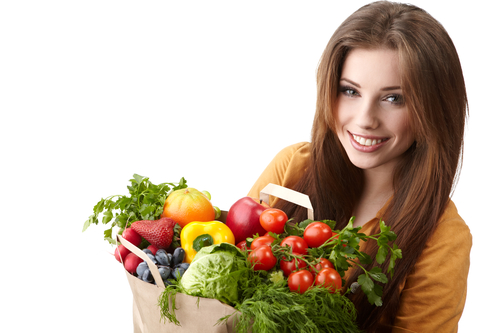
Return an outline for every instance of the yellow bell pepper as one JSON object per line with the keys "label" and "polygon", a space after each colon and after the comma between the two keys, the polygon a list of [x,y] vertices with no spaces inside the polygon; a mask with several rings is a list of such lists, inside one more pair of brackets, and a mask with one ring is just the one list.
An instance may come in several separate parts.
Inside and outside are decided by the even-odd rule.
{"label": "yellow bell pepper", "polygon": [[200,222],[197,221],[186,224],[182,229],[180,235],[181,246],[185,251],[185,257],[184,261],[190,264],[199,249],[204,246],[208,246],[214,244],[226,243],[235,244],[235,239],[233,234],[229,227],[228,227],[223,223],[219,221]]}

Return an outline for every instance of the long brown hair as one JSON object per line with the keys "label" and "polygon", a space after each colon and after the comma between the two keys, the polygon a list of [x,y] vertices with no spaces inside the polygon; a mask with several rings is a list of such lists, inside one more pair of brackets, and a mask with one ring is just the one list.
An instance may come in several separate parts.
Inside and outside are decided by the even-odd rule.
{"label": "long brown hair", "polygon": [[[337,221],[337,228],[341,229],[347,224],[363,188],[363,172],[350,162],[335,132],[335,107],[341,70],[349,51],[355,48],[389,48],[398,51],[403,95],[410,114],[411,127],[417,140],[404,154],[402,161],[396,168],[393,179],[394,195],[384,216],[384,220],[398,236],[397,243],[403,253],[403,259],[398,261],[394,275],[384,287],[383,303],[382,307],[371,306],[362,292],[349,295],[356,306],[360,327],[371,331],[376,329],[383,315],[393,322],[399,306],[400,286],[414,266],[449,201],[461,164],[464,130],[468,109],[465,85],[459,58],[451,39],[440,23],[420,8],[410,5],[381,1],[364,6],[347,18],[333,34],[322,56],[317,73],[317,102],[311,137],[311,159],[308,169],[294,188],[309,195],[314,206],[316,219],[333,219]],[[292,204],[281,201],[276,205],[298,220],[306,219],[305,211]],[[375,257],[376,245],[368,242],[366,252]],[[358,270],[347,281],[348,287],[362,273]]]}

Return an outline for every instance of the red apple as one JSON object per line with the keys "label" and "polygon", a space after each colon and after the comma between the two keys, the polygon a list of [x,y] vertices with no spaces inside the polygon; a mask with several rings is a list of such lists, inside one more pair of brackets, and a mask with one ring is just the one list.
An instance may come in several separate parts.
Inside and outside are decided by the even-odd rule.
{"label": "red apple", "polygon": [[249,197],[243,197],[234,203],[229,210],[226,219],[226,224],[232,231],[235,237],[235,244],[236,244],[258,233],[261,236],[265,234],[266,230],[261,226],[259,218],[261,213],[266,209],[269,208],[269,205],[257,199]]}

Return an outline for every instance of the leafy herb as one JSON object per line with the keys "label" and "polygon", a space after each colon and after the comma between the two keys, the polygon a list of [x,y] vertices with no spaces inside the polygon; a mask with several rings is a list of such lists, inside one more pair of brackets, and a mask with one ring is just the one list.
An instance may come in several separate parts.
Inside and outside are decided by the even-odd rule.
{"label": "leafy herb", "polygon": [[111,223],[110,228],[104,231],[104,239],[113,244],[117,243],[112,237],[112,231],[113,227],[118,226],[122,230],[127,226],[136,221],[141,220],[155,220],[159,219],[162,212],[165,201],[171,191],[187,187],[186,180],[182,177],[178,183],[163,183],[156,185],[150,182],[149,178],[134,174],[132,179],[130,179],[131,185],[127,187],[129,191],[129,196],[123,195],[114,195],[101,200],[93,207],[93,214],[84,222],[83,232],[92,224],[99,224],[99,216],[101,215],[101,223],[105,225]]}
{"label": "leafy herb", "polygon": [[[178,292],[191,294],[186,288],[185,283],[192,286],[196,296],[215,298],[232,306],[240,312],[219,319],[219,324],[225,323],[234,315],[238,317],[234,332],[245,333],[252,331],[264,333],[303,332],[360,332],[356,324],[356,311],[352,302],[340,293],[330,293],[328,289],[316,286],[302,294],[290,292],[282,272],[277,269],[269,272],[261,271],[253,271],[250,263],[247,259],[247,253],[241,252],[231,245],[225,243],[211,246],[211,249],[205,247],[201,251],[209,253],[199,258],[194,260],[182,279],[168,286],[160,296],[158,302],[162,318],[180,326],[175,314],[175,297]],[[206,270],[195,266],[196,262],[208,258],[225,254],[229,250],[236,254],[231,256],[232,264],[237,269],[225,274],[219,260],[215,261],[214,274],[219,274],[220,278],[215,280],[219,287],[210,285],[214,279],[207,277],[200,278],[200,287],[183,280],[192,269],[197,269],[201,275],[211,274],[210,269]],[[237,298],[231,297],[230,302],[227,296],[230,289],[235,289]],[[238,277],[232,277],[236,272]],[[225,284],[220,284],[222,278]]]}
{"label": "leafy herb", "polygon": [[[370,303],[378,306],[382,306],[382,286],[376,283],[388,283],[388,278],[377,265],[368,271],[362,266],[372,264],[372,258],[367,254],[360,250],[360,242],[365,241],[372,240],[376,241],[379,248],[376,257],[376,261],[378,265],[382,265],[388,258],[390,252],[388,272],[392,278],[396,260],[403,257],[401,251],[394,242],[390,247],[389,242],[393,242],[397,237],[383,221],[379,222],[381,232],[377,234],[369,236],[359,232],[362,227],[353,227],[354,216],[345,228],[340,231],[335,231],[338,235],[317,248],[308,248],[308,255],[299,255],[292,253],[290,248],[280,246],[281,240],[290,235],[303,236],[304,231],[307,226],[314,221],[310,220],[305,220],[297,224],[291,224],[289,220],[285,226],[285,233],[279,235],[275,234],[270,235],[276,238],[272,245],[273,252],[276,258],[284,258],[288,261],[294,258],[300,259],[306,262],[307,266],[313,266],[319,262],[319,258],[327,258],[334,264],[341,277],[344,277],[347,270],[354,266],[358,266],[365,272],[358,277],[358,282],[362,290],[367,296]],[[324,220],[320,221],[327,224],[333,229],[336,221],[328,220]]]}
{"label": "leafy herb", "polygon": [[369,271],[362,266],[367,265],[372,263],[372,259],[365,253],[360,251],[359,241],[375,240],[379,248],[376,257],[376,262],[381,266],[386,260],[390,251],[391,253],[389,260],[388,272],[392,277],[396,259],[402,258],[402,253],[395,243],[391,247],[388,243],[394,241],[397,236],[381,219],[379,223],[381,232],[377,234],[369,236],[359,232],[361,227],[354,228],[353,225],[354,218],[351,218],[348,224],[343,230],[338,233],[338,238],[323,244],[318,250],[323,252],[324,255],[329,253],[328,257],[334,264],[340,275],[344,276],[346,270],[355,265],[360,267],[365,273],[358,276],[357,281],[368,298],[369,302],[378,306],[382,306],[382,286],[374,282],[387,283],[388,279],[380,267],[376,266]]}
{"label": "leafy herb", "polygon": [[284,282],[280,284],[262,284],[257,288],[247,292],[252,293],[251,297],[245,299],[242,304],[236,307],[241,313],[239,320],[235,328],[237,332],[250,332],[248,331],[271,333],[306,332],[361,332],[356,325],[356,310],[350,300],[339,293],[330,293],[327,288],[316,287],[309,289],[303,294],[290,292]]}

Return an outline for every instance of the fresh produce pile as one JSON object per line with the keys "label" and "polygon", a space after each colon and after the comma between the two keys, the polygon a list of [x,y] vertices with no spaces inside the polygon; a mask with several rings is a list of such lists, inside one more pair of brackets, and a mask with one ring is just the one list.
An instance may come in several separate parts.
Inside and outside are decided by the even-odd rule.
{"label": "fresh produce pile", "polygon": [[[395,242],[396,235],[380,220],[380,234],[368,235],[359,232],[360,227],[354,228],[352,219],[344,229],[335,231],[335,220],[312,221],[296,221],[288,218],[284,212],[254,198],[246,197],[237,200],[228,211],[225,224],[216,220],[221,211],[210,203],[210,194],[188,187],[183,177],[179,183],[152,184],[148,178],[135,175],[129,187],[130,196],[116,196],[101,200],[94,208],[94,212],[85,223],[84,230],[92,223],[98,224],[100,213],[104,224],[111,223],[111,228],[105,231],[105,239],[115,245],[111,230],[117,226],[122,237],[142,249],[157,266],[166,288],[158,301],[162,318],[179,325],[175,313],[175,294],[182,293],[199,297],[213,298],[235,307],[238,318],[235,330],[242,333],[251,330],[258,332],[359,332],[356,323],[356,310],[346,295],[356,287],[366,294],[370,303],[380,307],[383,285],[389,279],[379,266],[389,259],[388,273],[392,275],[396,259],[403,257]],[[147,282],[154,283],[151,273],[144,261],[117,243],[115,256],[130,273]],[[363,267],[372,263],[372,258],[360,250],[360,241],[376,241],[379,249],[372,269],[368,270]],[[345,286],[344,276],[351,266],[359,266],[365,272],[358,277],[357,286]],[[220,318],[220,322],[229,321],[229,317]]]}

